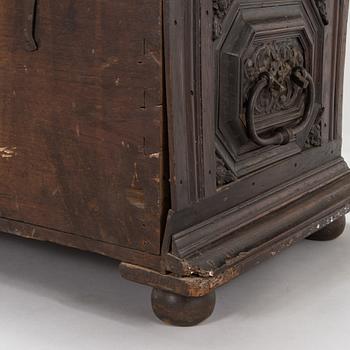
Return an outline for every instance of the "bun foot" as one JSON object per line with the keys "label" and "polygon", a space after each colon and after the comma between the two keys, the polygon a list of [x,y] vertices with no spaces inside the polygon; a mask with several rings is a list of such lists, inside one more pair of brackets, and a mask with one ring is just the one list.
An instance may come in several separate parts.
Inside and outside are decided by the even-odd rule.
{"label": "bun foot", "polygon": [[153,289],[151,298],[153,311],[158,318],[167,324],[185,327],[197,325],[206,319],[212,314],[215,307],[216,298],[215,295],[215,291],[205,296],[196,298],[194,297],[188,297],[179,295],[159,289]]}
{"label": "bun foot", "polygon": [[346,224],[346,220],[345,216],[343,216],[315,233],[308,237],[307,239],[311,240],[320,241],[328,241],[333,240],[339,237],[344,231]]}

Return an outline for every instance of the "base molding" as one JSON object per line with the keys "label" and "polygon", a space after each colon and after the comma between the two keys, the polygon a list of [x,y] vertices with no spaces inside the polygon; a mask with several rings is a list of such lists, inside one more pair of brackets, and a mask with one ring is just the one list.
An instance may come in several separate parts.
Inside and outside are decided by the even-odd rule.
{"label": "base molding", "polygon": [[[166,258],[166,266],[168,271],[184,276],[199,275],[205,277],[209,277],[218,273],[225,267],[228,261],[236,260],[243,255],[245,256],[256,248],[285,235],[292,236],[295,230],[299,231],[310,230],[306,235],[310,235],[322,227],[322,220],[328,217],[330,221],[338,211],[350,211],[347,207],[350,201],[350,172],[344,161],[340,159],[314,171],[305,174],[292,183],[288,183],[255,199],[231,208],[196,225],[173,232],[169,239],[170,243],[168,251],[163,253]],[[181,216],[176,216],[173,220],[181,221]],[[311,229],[312,224],[316,226],[315,230]]]}
{"label": "base molding", "polygon": [[350,172],[323,186],[311,192],[307,192],[301,197],[274,211],[270,212],[263,217],[259,217],[245,226],[233,231],[226,237],[192,252],[188,256],[179,257],[170,252],[165,258],[169,274],[163,274],[139,266],[122,263],[120,269],[123,277],[132,281],[180,294],[186,296],[202,296],[227,283],[252,267],[271,257],[275,256],[297,242],[311,235],[344,216],[350,211]]}
{"label": "base molding", "polygon": [[[270,258],[277,255],[297,242],[307,237],[321,228],[325,227],[330,222],[337,219],[350,211],[350,199],[349,202],[344,208],[340,208],[322,220],[316,222],[298,232],[284,238],[279,237],[265,244],[255,248],[250,252],[245,254],[243,253],[234,261],[227,260],[226,265],[221,269],[222,271],[212,276],[203,277],[192,275],[192,277],[181,277],[171,273],[165,274],[140,266],[122,262],[119,267],[120,272],[122,277],[133,282],[150,286],[150,287],[157,288],[185,296],[194,297],[199,297],[207,295],[217,288],[240,276],[244,272]],[[187,266],[191,269],[195,267]]]}

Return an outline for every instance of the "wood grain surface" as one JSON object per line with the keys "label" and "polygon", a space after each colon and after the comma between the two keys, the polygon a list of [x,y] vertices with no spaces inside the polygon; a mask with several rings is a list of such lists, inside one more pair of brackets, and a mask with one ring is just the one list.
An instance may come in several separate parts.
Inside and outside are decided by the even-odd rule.
{"label": "wood grain surface", "polygon": [[160,0],[145,0],[140,7],[140,0],[97,1],[93,0],[67,0],[55,1],[41,0],[37,2],[34,27],[37,51],[28,52],[24,33],[26,17],[32,15],[22,0],[0,0],[0,216],[36,226],[60,231],[155,254],[159,253],[160,245],[162,201],[161,190],[162,132],[162,21]]}

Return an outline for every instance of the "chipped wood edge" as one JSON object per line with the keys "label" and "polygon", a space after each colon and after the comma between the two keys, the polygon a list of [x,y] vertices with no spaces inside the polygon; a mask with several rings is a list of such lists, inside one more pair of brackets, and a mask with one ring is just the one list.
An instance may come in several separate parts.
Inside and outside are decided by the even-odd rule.
{"label": "chipped wood edge", "polygon": [[193,277],[180,277],[170,274],[162,274],[156,271],[139,266],[126,263],[121,263],[119,269],[122,277],[128,280],[141,284],[171,292],[185,296],[192,297],[201,297],[207,295],[220,286],[227,283],[233,279],[239,276],[239,272],[234,267],[226,269],[223,273],[211,278]]}
{"label": "chipped wood edge", "polygon": [[199,297],[207,295],[217,288],[226,284],[251,268],[270,258],[279,254],[299,241],[307,237],[350,212],[350,197],[349,200],[322,218],[312,222],[305,226],[299,225],[292,229],[293,233],[286,232],[273,239],[266,243],[256,247],[250,251],[241,254],[235,259],[227,260],[225,266],[216,274],[199,276],[200,272],[194,266],[190,266],[190,262],[182,261],[182,263],[192,270],[192,277],[182,277],[171,274],[163,274],[153,270],[136,265],[122,262],[119,268],[122,277],[128,280],[185,296],[194,297]]}

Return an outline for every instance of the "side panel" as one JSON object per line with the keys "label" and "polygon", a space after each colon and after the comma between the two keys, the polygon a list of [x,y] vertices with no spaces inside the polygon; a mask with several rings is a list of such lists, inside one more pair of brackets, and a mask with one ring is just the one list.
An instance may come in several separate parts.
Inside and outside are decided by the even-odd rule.
{"label": "side panel", "polygon": [[[37,1],[34,25],[34,36],[38,46],[37,50],[28,48],[28,38],[31,34],[31,25],[28,21],[34,13],[33,2],[0,0],[0,217],[8,219],[109,243],[157,254],[160,246],[162,201],[160,192],[162,148],[161,141],[163,108],[162,85],[162,4],[161,0],[129,0],[107,1],[85,0]],[[31,235],[35,239],[35,227]]]}

